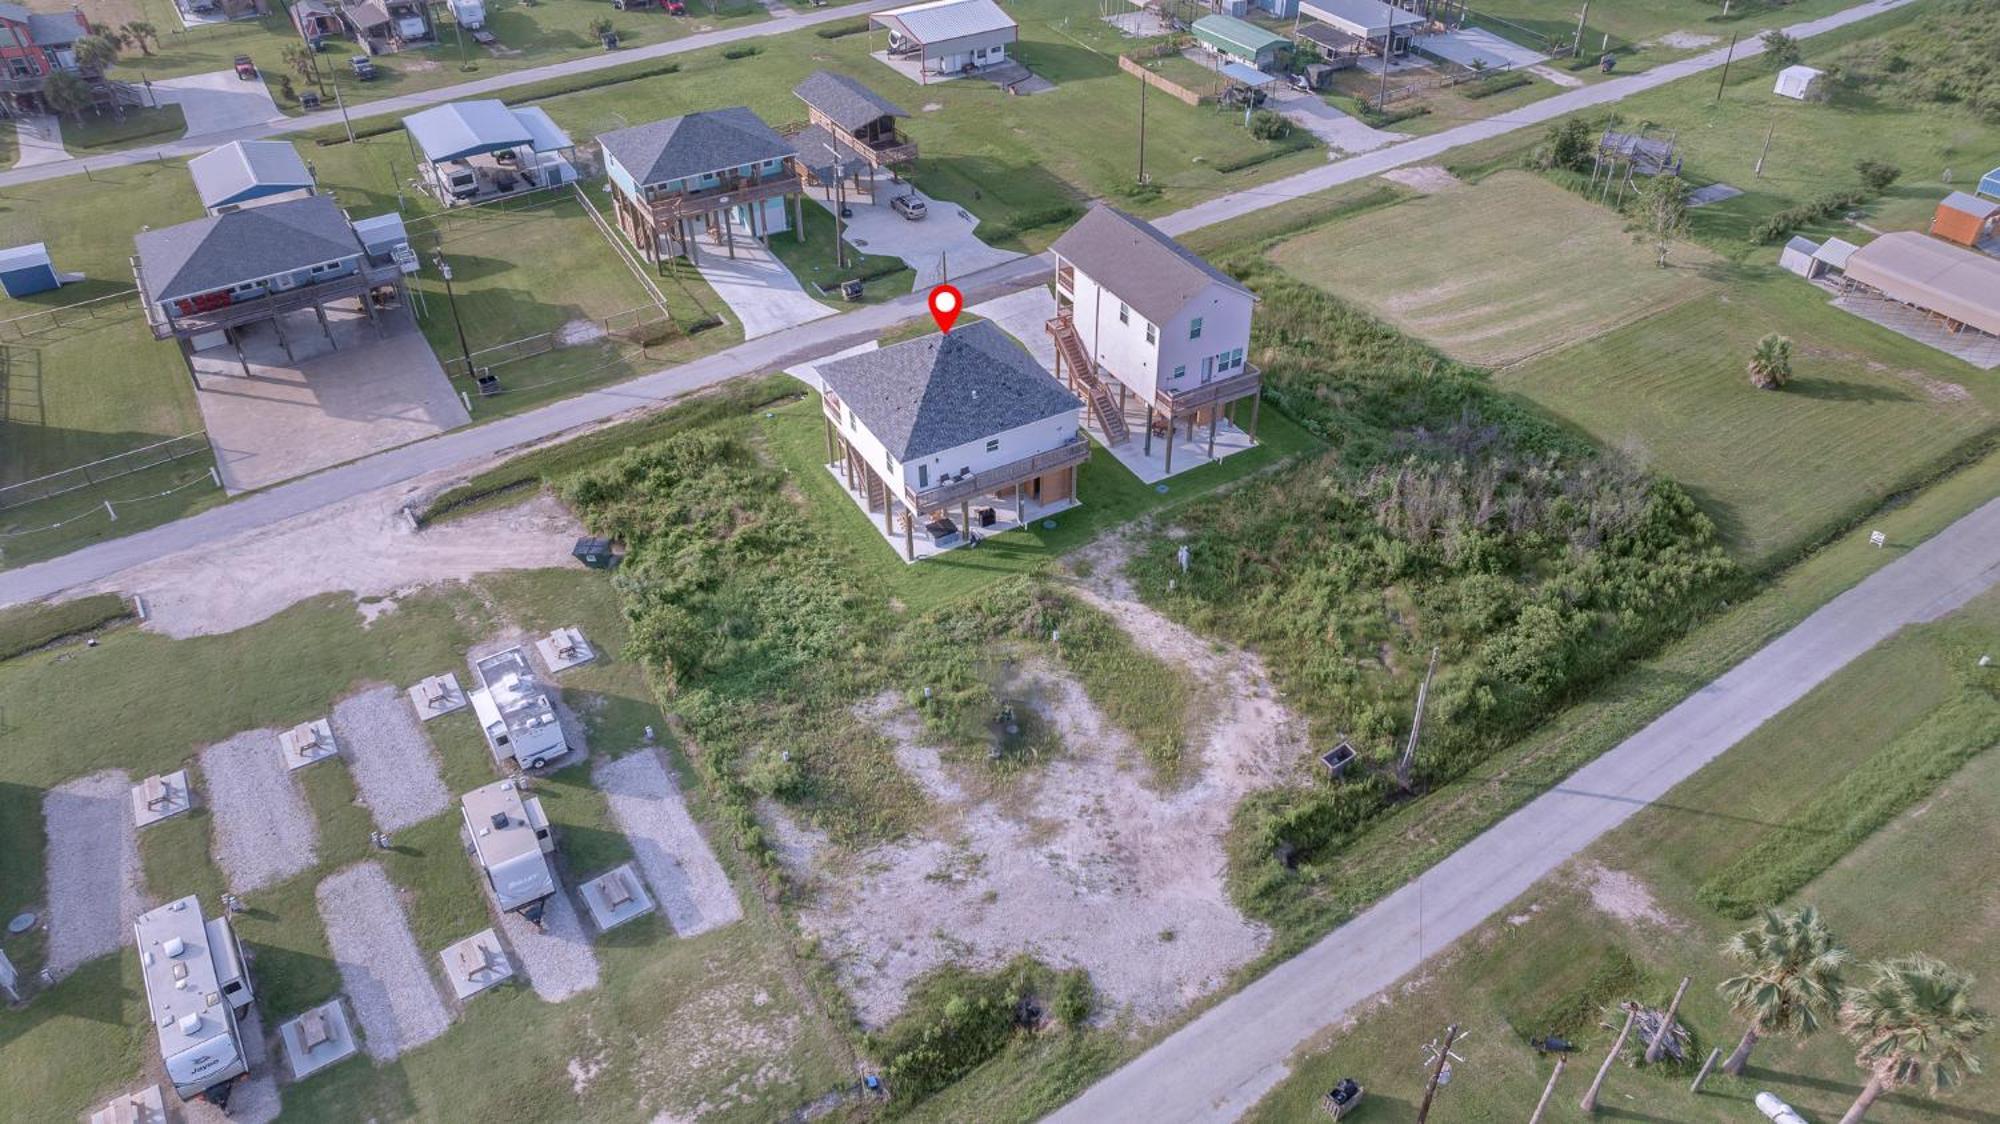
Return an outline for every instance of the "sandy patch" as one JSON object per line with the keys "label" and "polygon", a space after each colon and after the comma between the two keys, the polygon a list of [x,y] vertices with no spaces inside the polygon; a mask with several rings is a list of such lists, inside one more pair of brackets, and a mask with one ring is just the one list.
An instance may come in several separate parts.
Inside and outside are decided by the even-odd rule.
{"label": "sandy patch", "polygon": [[1722,42],[1719,36],[1682,30],[1678,30],[1641,43],[1640,47],[1659,46],[1683,50],[1693,50],[1705,48]]}
{"label": "sandy patch", "polygon": [[556,346],[561,347],[569,347],[594,342],[607,336],[601,321],[589,319],[574,319],[563,324],[556,332]]}
{"label": "sandy patch", "polygon": [[[212,850],[233,891],[247,893],[283,880],[312,866],[317,858],[317,822],[286,765],[275,730],[251,730],[202,750],[199,759],[213,815]],[[321,762],[307,768],[337,768],[336,764]]]}
{"label": "sandy patch", "polygon": [[1593,904],[1600,912],[1628,924],[1649,924],[1678,929],[1681,925],[1662,908],[1645,883],[1633,875],[1594,864],[1585,864],[1579,872],[1579,878],[1589,894]]}
{"label": "sandy patch", "polygon": [[[639,1107],[656,1121],[695,1121],[716,1114],[740,1111],[762,1098],[765,1090],[782,1086],[795,1079],[790,1054],[803,1029],[796,1010],[756,1004],[759,986],[740,976],[743,967],[721,957],[706,964],[711,983],[680,1007],[639,1054],[637,1087],[653,1091]],[[732,1072],[740,1074],[718,1087],[718,1074]],[[653,1102],[652,1096],[661,1096],[665,1103]]]}
{"label": "sandy patch", "polygon": [[553,496],[540,495],[519,505],[439,523],[420,533],[412,529],[395,496],[387,492],[367,495],[248,534],[212,543],[122,572],[77,594],[122,589],[143,596],[148,612],[147,627],[176,638],[230,632],[264,620],[308,597],[341,590],[376,600],[365,607],[370,618],[393,609],[394,597],[430,583],[468,579],[487,572],[573,565],[570,551],[583,529]]}
{"label": "sandy patch", "polygon": [[[862,709],[895,744],[896,755],[942,811],[937,828],[921,836],[824,862],[815,901],[802,912],[801,925],[830,955],[863,1023],[877,1028],[896,1015],[914,979],[946,963],[989,968],[1023,952],[1089,971],[1107,1008],[1158,1021],[1213,990],[1265,947],[1269,933],[1240,914],[1226,896],[1222,842],[1232,810],[1247,792],[1269,785],[1302,754],[1301,725],[1274,700],[1262,664],[1244,652],[1218,648],[1137,603],[1122,577],[1120,545],[1098,548],[1083,595],[1111,614],[1147,649],[1192,669],[1198,681],[1214,684],[1210,726],[1197,736],[1192,781],[1177,792],[1157,792],[1126,733],[1111,726],[1078,684],[1053,666],[1024,667],[1043,715],[1061,737],[1067,752],[1009,790],[1004,804],[975,797],[922,735],[921,724],[894,696],[872,700]],[[823,844],[791,826],[779,832],[789,856],[822,853]]]}
{"label": "sandy patch", "polygon": [[1427,194],[1445,191],[1464,186],[1463,182],[1442,166],[1434,165],[1416,165],[1391,170],[1382,174],[1382,178]]}
{"label": "sandy patch", "polygon": [[362,802],[368,806],[379,828],[392,834],[446,811],[450,797],[441,778],[439,764],[429,742],[402,692],[391,686],[379,686],[351,696],[336,704],[331,719],[341,754],[352,771]]}
{"label": "sandy patch", "polygon": [[111,953],[133,940],[133,923],[143,908],[145,893],[130,799],[131,779],[122,770],[109,770],[74,779],[48,791],[43,800],[47,848],[47,965],[60,976],[86,961]]}
{"label": "sandy patch", "polygon": [[379,864],[364,861],[328,877],[316,887],[316,897],[331,953],[341,975],[346,995],[362,1031],[366,1053],[378,1061],[390,1060],[445,1033],[451,1020],[403,915],[395,887]]}

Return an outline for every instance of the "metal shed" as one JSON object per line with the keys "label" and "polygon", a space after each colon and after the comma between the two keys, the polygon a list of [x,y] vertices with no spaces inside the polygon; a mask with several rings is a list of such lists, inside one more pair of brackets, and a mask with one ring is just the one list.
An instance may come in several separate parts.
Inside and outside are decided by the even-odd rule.
{"label": "metal shed", "polygon": [[1005,63],[1009,46],[1018,40],[1018,24],[993,0],[934,0],[872,14],[870,25],[885,27],[889,33],[887,60],[916,60],[921,80],[932,74],[950,75]]}
{"label": "metal shed", "polygon": [[1995,198],[2000,198],[2000,168],[1996,168],[1981,178],[1977,191],[1978,194]]}
{"label": "metal shed", "polygon": [[1932,235],[1962,246],[1974,248],[1991,235],[2000,223],[2000,203],[1955,191],[1947,195],[1937,206],[1930,229]]}
{"label": "metal shed", "polygon": [[1191,30],[1196,40],[1219,54],[1261,68],[1275,62],[1278,52],[1287,44],[1283,36],[1243,20],[1224,15],[1207,15],[1195,21]]}
{"label": "metal shed", "polygon": [[204,207],[211,215],[260,202],[312,192],[315,186],[311,173],[291,143],[280,141],[237,141],[212,150],[190,160],[188,168]]}
{"label": "metal shed", "polygon": [[56,289],[62,283],[44,243],[36,243],[0,250],[0,285],[9,297],[19,298]]}
{"label": "metal shed", "polygon": [[1801,236],[1793,236],[1782,249],[1779,261],[1780,268],[1809,280],[1818,274],[1818,265],[1814,258],[1820,248],[1819,244]]}
{"label": "metal shed", "polygon": [[1777,95],[1797,100],[1810,100],[1819,94],[1824,78],[1823,70],[1805,65],[1793,65],[1779,71],[1774,88]]}

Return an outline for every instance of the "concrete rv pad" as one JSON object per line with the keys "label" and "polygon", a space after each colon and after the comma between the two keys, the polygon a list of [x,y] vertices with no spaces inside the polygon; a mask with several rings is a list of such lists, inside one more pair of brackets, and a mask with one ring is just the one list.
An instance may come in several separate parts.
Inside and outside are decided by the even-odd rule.
{"label": "concrete rv pad", "polygon": [[[135,826],[143,828],[188,811],[192,806],[192,795],[187,770],[183,769],[156,777],[150,777],[130,789],[131,802]],[[148,786],[153,780],[159,783],[158,789],[149,793]]]}
{"label": "concrete rv pad", "polygon": [[[358,1048],[342,1002],[337,998],[281,1024],[280,1033],[293,1080],[300,1080],[356,1053]],[[325,1039],[308,1048],[306,1044],[307,1020],[316,1016],[322,1023]]]}
{"label": "concrete rv pad", "polygon": [[678,788],[656,749],[646,749],[597,765],[592,780],[605,794],[614,818],[630,840],[640,866],[678,936],[691,937],[734,922],[743,917],[740,901],[702,833],[688,813]]}
{"label": "concrete rv pad", "polygon": [[379,864],[365,861],[328,876],[315,890],[328,944],[364,1038],[364,1048],[375,1061],[388,1061],[445,1033],[451,1021],[404,916],[395,887]]}
{"label": "concrete rv pad", "polygon": [[446,947],[439,955],[447,978],[457,999],[463,1001],[514,976],[514,967],[493,929],[488,928]]}
{"label": "concrete rv pad", "polygon": [[[431,676],[406,690],[407,697],[421,720],[425,721],[463,709],[467,704],[467,698],[454,672],[447,672],[441,675]],[[434,703],[429,692],[434,689],[437,693]]]}

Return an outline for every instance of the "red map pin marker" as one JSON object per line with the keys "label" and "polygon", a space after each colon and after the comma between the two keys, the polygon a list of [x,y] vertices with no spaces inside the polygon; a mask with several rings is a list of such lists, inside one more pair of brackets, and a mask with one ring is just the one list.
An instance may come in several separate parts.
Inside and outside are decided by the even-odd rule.
{"label": "red map pin marker", "polygon": [[943,332],[948,333],[963,309],[963,295],[954,287],[948,284],[940,284],[932,289],[929,295],[929,308],[934,320]]}

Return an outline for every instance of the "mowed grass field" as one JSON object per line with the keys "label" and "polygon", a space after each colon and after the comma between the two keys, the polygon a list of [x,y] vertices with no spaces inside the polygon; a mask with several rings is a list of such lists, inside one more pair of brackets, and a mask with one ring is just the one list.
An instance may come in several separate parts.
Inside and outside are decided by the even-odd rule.
{"label": "mowed grass field", "polygon": [[[1628,998],[1664,1006],[1682,975],[1693,977],[1679,1016],[1694,1034],[1696,1063],[1715,1045],[1730,1050],[1743,1030],[1715,989],[1731,971],[1718,946],[1744,922],[1712,912],[1694,897],[1696,888],[1762,839],[1788,831],[1788,818],[1947,705],[1970,717],[1956,733],[1978,750],[2000,716],[1990,677],[1972,665],[2000,623],[2000,599],[1990,593],[1947,620],[1906,631],[1860,659],[1439,956],[1414,983],[1369,1006],[1356,1023],[1330,1033],[1251,1119],[1273,1122],[1310,1119],[1317,1099],[1342,1075],[1354,1075],[1370,1088],[1364,1120],[1408,1121],[1422,1092],[1421,1047],[1454,1021],[1469,1033],[1455,1082],[1440,1098],[1439,1113],[1467,1124],[1516,1124],[1532,1111],[1552,1067],[1527,1044],[1529,1035],[1561,1033],[1579,1044],[1545,1119],[1553,1123],[1590,1119],[1575,1107],[1616,1031],[1601,1024],[1600,1008]],[[1990,809],[2000,800],[2000,755],[1987,748],[1789,897],[1789,904],[1816,904],[1860,962],[1925,951],[1979,977],[1974,1000],[1990,1010],[2000,1006],[2000,944],[1991,939],[1992,918],[2000,914],[2000,887],[1985,872],[2000,833]],[[1767,1038],[1743,1078],[1712,1076],[1700,1097],[1687,1093],[1694,1067],[1612,1068],[1598,1117],[1721,1124],[1757,1118],[1750,1101],[1770,1089],[1814,1122],[1836,1120],[1862,1087],[1851,1044],[1831,1029],[1805,1042]],[[1885,1097],[1867,1117],[1872,1124],[1990,1123],[2000,1092],[1991,1039],[1982,1048],[1989,1070],[1938,1103],[1908,1092]]]}
{"label": "mowed grass field", "polygon": [[1598,335],[1615,326],[1711,291],[1715,255],[1690,245],[1678,248],[1666,269],[1656,267],[1651,249],[1636,242],[1611,211],[1524,171],[1507,171],[1471,185],[1424,196],[1309,232],[1272,248],[1270,258],[1289,273],[1363,307],[1464,361],[1497,368]]}
{"label": "mowed grass field", "polygon": [[[1611,447],[1621,450],[1687,487],[1716,521],[1733,553],[1751,566],[1779,562],[1924,477],[1961,448],[1993,433],[2000,393],[1986,373],[1828,306],[1825,292],[1786,275],[1708,292],[1666,311],[1498,375],[1500,383]],[[1756,390],[1747,381],[1744,363],[1759,337],[1773,330],[1794,339],[1794,382],[1782,392]]]}
{"label": "mowed grass field", "polygon": [[[328,711],[334,701],[375,682],[400,685],[455,666],[464,682],[466,648],[514,627],[533,635],[567,623],[584,628],[599,656],[561,681],[563,700],[580,716],[594,760],[634,751],[648,726],[666,729],[641,667],[625,655],[626,634],[616,594],[601,573],[568,570],[515,573],[412,595],[369,624],[348,596],[317,597],[240,632],[177,641],[129,627],[106,634],[96,648],[64,647],[0,662],[7,752],[0,761],[0,913],[45,908],[42,795],[59,782],[116,766],[136,777],[185,765],[202,747],[246,729],[283,726]],[[281,1090],[288,1119],[319,1121],[692,1117],[747,1121],[777,1120],[846,1078],[852,1067],[839,1033],[816,1015],[796,986],[784,936],[754,894],[745,894],[746,919],[693,939],[678,939],[658,914],[596,939],[600,986],[560,1004],[544,1003],[519,981],[473,999],[441,1038],[383,1065],[355,1058]],[[318,862],[305,872],[247,895],[237,923],[250,958],[264,1029],[344,990],[313,896],[321,879],[358,861],[380,861],[398,890],[414,938],[435,973],[439,948],[492,923],[461,839],[455,795],[496,775],[470,711],[425,723],[454,806],[395,835],[393,851],[375,851],[367,840],[373,824],[345,763],[323,763],[294,775],[319,830]],[[156,1065],[134,953],[127,949],[81,966],[23,1007],[0,1010],[0,1094],[21,1119],[68,1120]],[[536,782],[557,833],[559,870],[570,885],[632,856],[586,766],[567,768]],[[189,814],[139,834],[147,890],[155,901],[195,892],[212,911],[226,883],[208,851],[215,819],[203,801]],[[28,980],[41,964],[41,933],[0,940]],[[698,820],[706,815],[702,787],[685,773],[678,780]],[[737,855],[721,834],[712,841],[724,866],[741,878]],[[148,721],[128,720],[143,699]]]}

